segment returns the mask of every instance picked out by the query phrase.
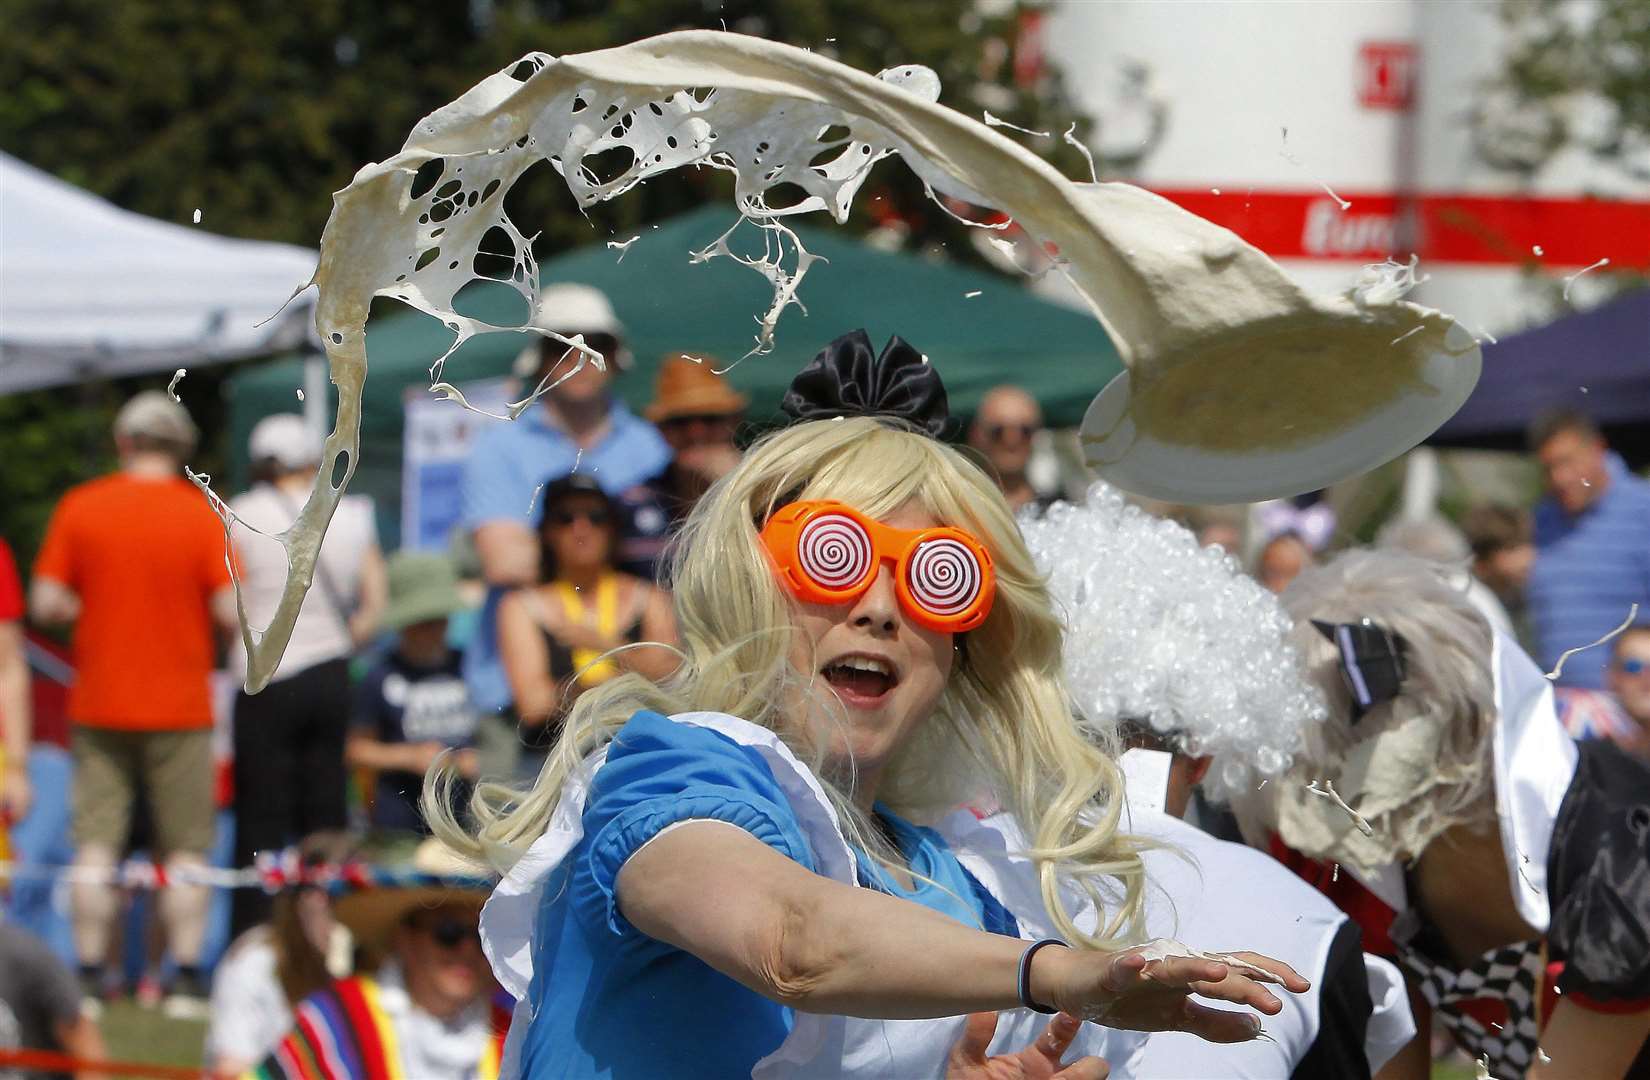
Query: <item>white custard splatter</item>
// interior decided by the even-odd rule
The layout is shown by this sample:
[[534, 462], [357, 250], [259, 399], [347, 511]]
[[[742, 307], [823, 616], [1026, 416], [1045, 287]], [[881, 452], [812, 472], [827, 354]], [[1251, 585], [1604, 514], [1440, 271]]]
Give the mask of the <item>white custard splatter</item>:
[[1602, 268], [1610, 265], [1610, 260], [1607, 256], [1565, 277], [1565, 283], [1563, 293], [1563, 297], [1567, 302], [1570, 298], [1571, 289], [1575, 281], [1585, 274], [1593, 270]]
[[1027, 134], [1044, 138], [1051, 137], [1049, 132], [1031, 129], [1000, 119], [988, 111], [984, 111], [982, 115], [983, 121], [988, 127], [1005, 128], [1021, 132]]
[[[1569, 649], [1560, 654], [1553, 670], [1544, 676], [1551, 681], [1561, 677], [1563, 666], [1570, 656], [1604, 644], [1627, 630], [1633, 623], [1637, 616], [1639, 608], [1638, 603], [1632, 603], [1627, 616], [1620, 625], [1595, 641], [1588, 644]], [[1584, 481], [1584, 486], [1591, 486], [1589, 482]]]

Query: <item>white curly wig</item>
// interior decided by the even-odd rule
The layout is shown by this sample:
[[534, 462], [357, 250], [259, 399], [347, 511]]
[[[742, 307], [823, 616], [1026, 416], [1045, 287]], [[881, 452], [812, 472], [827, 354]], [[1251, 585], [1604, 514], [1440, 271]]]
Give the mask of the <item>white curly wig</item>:
[[1238, 562], [1215, 547], [1200, 548], [1192, 534], [1178, 524], [1146, 514], [1102, 482], [1094, 484], [1082, 505], [1056, 504], [1040, 518], [1022, 515], [1021, 528], [1065, 625], [1064, 665], [1076, 712], [1083, 723], [1104, 736], [1121, 721], [1135, 722], [1168, 739], [1178, 751], [1214, 759], [1203, 786], [1209, 797], [1224, 801], [1286, 771], [1304, 736], [1320, 723], [1326, 709], [1318, 692], [1301, 678], [1294, 648], [1285, 640], [1291, 624], [1273, 596], [1244, 574]]
[[[1327, 722], [1309, 727], [1286, 784], [1274, 785], [1266, 800], [1247, 800], [1240, 812], [1247, 833], [1257, 824], [1276, 828], [1286, 844], [1311, 857], [1335, 860], [1368, 872], [1418, 856], [1432, 840], [1455, 825], [1482, 825], [1494, 821], [1493, 740], [1496, 713], [1491, 630], [1485, 619], [1433, 563], [1393, 551], [1353, 550], [1299, 576], [1280, 597], [1296, 624], [1291, 636], [1304, 661], [1306, 677], [1323, 692], [1329, 706]], [[1336, 648], [1311, 622], [1354, 623], [1366, 618], [1403, 638], [1408, 670], [1397, 697], [1373, 707], [1355, 722]], [[1365, 835], [1347, 811], [1305, 789], [1314, 780], [1327, 780], [1370, 826], [1374, 835]], [[1250, 808], [1270, 818], [1262, 823], [1246, 820]]]

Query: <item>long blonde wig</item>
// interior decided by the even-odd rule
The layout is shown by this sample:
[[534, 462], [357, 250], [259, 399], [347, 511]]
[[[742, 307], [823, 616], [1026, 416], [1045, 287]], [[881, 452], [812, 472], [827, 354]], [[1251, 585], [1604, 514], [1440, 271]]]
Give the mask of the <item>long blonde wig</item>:
[[[460, 854], [504, 869], [544, 831], [569, 776], [641, 708], [668, 714], [699, 710], [728, 713], [777, 732], [804, 761], [820, 759], [780, 714], [799, 684], [841, 713], [840, 704], [813, 671], [798, 672], [790, 662], [792, 602], [776, 581], [758, 531], [773, 509], [799, 499], [835, 499], [882, 518], [913, 499], [934, 520], [969, 530], [985, 544], [995, 561], [998, 589], [990, 617], [960, 643], [957, 662], [934, 712], [895, 753], [883, 774], [878, 798], [897, 813], [924, 822], [964, 804], [999, 806], [1015, 816], [1027, 838], [1046, 908], [1067, 939], [1102, 949], [1128, 944], [1137, 935], [1143, 873], [1136, 843], [1118, 832], [1124, 784], [1109, 747], [1086, 739], [1073, 721], [1062, 675], [1060, 627], [1008, 506], [991, 480], [958, 452], [922, 434], [869, 417], [800, 423], [758, 441], [735, 470], [715, 485], [690, 513], [673, 556], [673, 594], [684, 662], [661, 686], [633, 674], [604, 682], [579, 697], [537, 782], [528, 792], [483, 783], [472, 798], [473, 833], [462, 828], [450, 812], [440, 776], [427, 783], [422, 806], [437, 835]], [[850, 780], [817, 770], [852, 843], [876, 855], [879, 833], [850, 799]], [[1066, 882], [1084, 891], [1103, 917], [1090, 933], [1076, 926], [1059, 893]]]
[[[1291, 636], [1309, 680], [1323, 692], [1329, 711], [1327, 721], [1308, 730], [1290, 775], [1262, 800], [1246, 800], [1248, 811], [1266, 813], [1270, 822], [1243, 821], [1248, 834], [1258, 825], [1276, 827], [1285, 843], [1311, 857], [1330, 859], [1373, 873], [1391, 862], [1415, 859], [1434, 840], [1455, 826], [1485, 827], [1495, 820], [1493, 766], [1495, 709], [1491, 629], [1462, 591], [1446, 579], [1447, 569], [1403, 553], [1353, 549], [1324, 566], [1305, 571], [1282, 593], [1281, 603], [1296, 623]], [[1310, 622], [1351, 623], [1368, 618], [1406, 641], [1407, 673], [1398, 696], [1353, 721], [1351, 699], [1340, 671], [1338, 651]], [[1365, 837], [1352, 817], [1328, 799], [1306, 790], [1312, 781], [1328, 781], [1368, 824], [1374, 835]]]

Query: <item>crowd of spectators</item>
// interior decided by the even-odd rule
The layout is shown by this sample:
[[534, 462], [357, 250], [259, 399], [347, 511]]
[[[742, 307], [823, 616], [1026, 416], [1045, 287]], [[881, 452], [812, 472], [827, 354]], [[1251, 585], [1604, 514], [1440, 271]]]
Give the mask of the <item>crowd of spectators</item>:
[[[432, 1066], [474, 1062], [498, 1033], [490, 979], [475, 936], [476, 895], [450, 890], [352, 915], [318, 890], [232, 890], [231, 938], [209, 1001], [203, 950], [211, 891], [193, 876], [220, 847], [232, 866], [247, 867], [286, 849], [332, 850], [351, 829], [380, 857], [428, 857], [419, 802], [425, 771], [447, 754], [456, 766], [456, 806], [480, 776], [536, 776], [571, 704], [586, 690], [627, 669], [661, 680], [677, 666], [670, 582], [671, 541], [694, 502], [738, 463], [748, 402], [701, 356], [664, 357], [649, 406], [637, 417], [612, 392], [631, 366], [622, 324], [601, 292], [571, 283], [546, 289], [532, 317], [540, 336], [516, 359], [516, 376], [541, 396], [515, 423], [491, 425], [474, 445], [463, 475], [461, 531], [478, 564], [479, 616], [451, 557], [421, 551], [381, 552], [371, 500], [350, 495], [338, 504], [285, 656], [263, 692], [233, 695], [227, 793], [217, 792], [210, 673], [221, 655], [236, 680], [247, 670], [232, 574], [250, 627], [268, 623], [288, 572], [281, 535], [296, 519], [323, 459], [322, 442], [297, 414], [268, 417], [250, 435], [253, 485], [229, 503], [233, 559], [225, 560], [225, 524], [182, 472], [198, 435], [186, 411], [162, 392], [139, 393], [113, 425], [120, 469], [64, 494], [34, 565], [26, 612], [42, 628], [72, 628], [76, 680], [68, 701], [74, 771], [72, 925], [79, 982], [23, 931], [0, 924], [0, 1002], [10, 1003], [25, 1042], [95, 1057], [102, 1051], [94, 1018], [107, 993], [122, 899], [109, 874], [137, 847], [165, 871], [155, 905], [173, 972], [164, 1007], [171, 1016], [213, 1016], [207, 1060], [220, 1075], [234, 1075], [280, 1047], [295, 1014], [317, 995], [354, 993], [340, 977], [371, 979], [404, 1049]], [[1444, 564], [1495, 629], [1524, 641], [1555, 677], [1568, 730], [1650, 755], [1650, 482], [1634, 477], [1583, 415], [1546, 417], [1530, 435], [1547, 491], [1535, 508], [1473, 505], [1455, 525], [1441, 518], [1389, 523], [1376, 542]], [[1188, 517], [1201, 542], [1223, 547], [1275, 592], [1344, 540], [1328, 501], [1318, 493], [1253, 509], [1205, 508]], [[22, 656], [23, 597], [9, 548], [0, 543], [0, 831], [31, 812], [28, 683]], [[1049, 441], [1036, 400], [1007, 384], [984, 394], [965, 436], [1014, 508], [1045, 508], [1061, 495], [1033, 484], [1033, 453]], [[1640, 619], [1605, 647], [1565, 656], [1620, 625], [1636, 603]]]

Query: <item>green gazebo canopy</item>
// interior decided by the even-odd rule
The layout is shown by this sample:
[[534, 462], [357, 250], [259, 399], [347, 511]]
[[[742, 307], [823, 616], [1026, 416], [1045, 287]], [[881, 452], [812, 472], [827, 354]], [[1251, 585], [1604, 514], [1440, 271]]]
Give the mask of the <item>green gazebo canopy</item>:
[[[793, 306], [780, 318], [775, 352], [737, 363], [726, 377], [752, 400], [751, 420], [770, 418], [792, 376], [828, 339], [864, 327], [878, 347], [895, 332], [929, 356], [945, 380], [954, 416], [970, 416], [986, 389], [1010, 381], [1038, 399], [1051, 426], [1077, 425], [1091, 398], [1122, 368], [1116, 351], [1095, 318], [1043, 299], [1015, 281], [987, 271], [911, 254], [878, 251], [831, 227], [795, 227], [807, 250], [823, 259], [811, 267], [799, 293], [807, 313]], [[724, 257], [690, 267], [689, 253], [706, 247], [734, 222], [728, 208], [708, 207], [644, 229], [623, 255], [600, 241], [541, 263], [540, 283], [581, 282], [604, 290], [626, 328], [636, 365], [615, 382], [616, 393], [635, 411], [649, 402], [661, 356], [678, 351], [704, 356], [723, 366], [748, 352], [772, 291], [764, 279]], [[369, 323], [361, 458], [352, 488], [376, 498], [387, 546], [393, 546], [398, 528], [404, 397], [428, 387], [430, 363], [452, 342], [453, 334], [439, 321], [395, 305], [395, 311]], [[268, 414], [301, 410], [294, 391], [303, 385], [303, 359], [291, 356], [237, 375], [229, 385], [233, 447], [231, 485], [245, 485], [245, 440], [253, 424]], [[449, 358], [443, 377], [456, 384], [505, 375], [526, 340], [518, 333], [475, 337]], [[473, 288], [459, 298], [460, 311], [498, 325], [520, 325], [527, 315], [524, 300], [503, 286]], [[737, 252], [759, 251], [763, 235], [744, 224], [731, 242]]]

